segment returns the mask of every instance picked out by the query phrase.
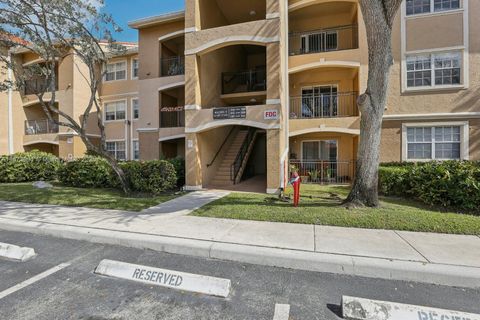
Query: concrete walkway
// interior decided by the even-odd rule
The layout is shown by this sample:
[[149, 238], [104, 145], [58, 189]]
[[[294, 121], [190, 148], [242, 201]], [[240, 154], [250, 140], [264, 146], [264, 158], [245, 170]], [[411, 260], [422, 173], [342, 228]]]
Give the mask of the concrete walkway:
[[470, 236], [420, 233], [397, 231], [356, 229], [321, 226], [206, 218], [186, 216], [192, 210], [229, 193], [217, 191], [199, 191], [176, 199], [145, 211], [138, 213], [120, 211], [0, 202], [0, 229], [29, 232], [103, 243], [115, 244], [181, 254], [322, 272], [328, 272], [382, 278], [425, 282], [439, 284], [480, 288], [480, 236]]

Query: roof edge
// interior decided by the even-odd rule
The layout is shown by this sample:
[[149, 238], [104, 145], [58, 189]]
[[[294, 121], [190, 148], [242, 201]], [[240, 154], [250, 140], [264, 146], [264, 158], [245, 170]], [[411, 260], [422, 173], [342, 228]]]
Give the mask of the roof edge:
[[135, 29], [139, 29], [155, 25], [171, 22], [180, 21], [185, 19], [185, 12], [184, 10], [178, 11], [159, 15], [143, 18], [137, 20], [129, 21], [128, 26]]

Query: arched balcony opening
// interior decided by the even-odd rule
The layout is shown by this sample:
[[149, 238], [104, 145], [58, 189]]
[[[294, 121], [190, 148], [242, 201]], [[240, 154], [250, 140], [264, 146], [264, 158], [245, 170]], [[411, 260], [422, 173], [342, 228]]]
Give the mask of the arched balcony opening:
[[185, 38], [183, 34], [162, 41], [162, 40], [159, 41], [160, 61], [160, 73], [161, 77], [176, 76], [185, 74], [185, 60], [184, 56], [185, 46]]
[[256, 45], [244, 44], [242, 45], [233, 45], [214, 50], [200, 56], [200, 85], [202, 101], [202, 108], [206, 108], [253, 105], [265, 104], [266, 99], [267, 81], [266, 58], [266, 46]]
[[335, 1], [318, 4], [314, 4], [300, 8], [289, 13], [289, 55], [292, 56], [335, 51], [358, 49], [358, 4], [353, 2]]
[[359, 115], [357, 104], [357, 100], [359, 89], [359, 72], [358, 68], [348, 67], [323, 67], [306, 70], [301, 72], [290, 74], [290, 119], [295, 120], [333, 118], [355, 117]]

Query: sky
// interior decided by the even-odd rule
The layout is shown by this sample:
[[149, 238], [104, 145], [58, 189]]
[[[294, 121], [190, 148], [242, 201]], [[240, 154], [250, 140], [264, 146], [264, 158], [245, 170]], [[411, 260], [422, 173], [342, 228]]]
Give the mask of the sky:
[[104, 12], [112, 14], [115, 21], [123, 29], [122, 33], [116, 33], [113, 35], [116, 41], [121, 41], [134, 42], [138, 41], [138, 37], [137, 30], [128, 27], [128, 22], [134, 20], [166, 13], [174, 11], [184, 10], [184, 0], [105, 0], [105, 6], [102, 10]]

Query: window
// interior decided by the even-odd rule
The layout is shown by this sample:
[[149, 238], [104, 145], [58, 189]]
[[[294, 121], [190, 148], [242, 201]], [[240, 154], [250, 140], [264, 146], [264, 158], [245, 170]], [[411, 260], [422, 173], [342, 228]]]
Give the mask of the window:
[[461, 68], [460, 63], [461, 59], [460, 54], [456, 52], [457, 53], [446, 53], [435, 55], [434, 59], [435, 75], [435, 85], [456, 85], [460, 84], [461, 80], [460, 81]]
[[333, 51], [338, 49], [338, 35], [336, 31], [331, 31], [327, 32], [323, 32], [305, 35], [302, 36], [301, 43], [301, 51], [303, 54], [308, 53], [312, 53], [329, 51]]
[[126, 114], [125, 109], [126, 111], [125, 101], [119, 101], [115, 102], [105, 103], [105, 121], [125, 120], [126, 118]]
[[461, 159], [461, 134], [462, 126], [437, 126], [433, 127], [407, 127], [407, 160], [455, 160]]
[[407, 15], [412, 15], [426, 13], [430, 13], [431, 9], [431, 5], [430, 0], [407, 0], [406, 3], [406, 7]]
[[107, 152], [109, 152], [112, 156], [121, 161], [126, 160], [125, 143], [124, 141], [116, 141], [114, 142], [106, 142]]
[[302, 90], [302, 118], [308, 118], [333, 117], [338, 116], [338, 89], [336, 85], [323, 85], [319, 86], [304, 88]]
[[302, 142], [302, 160], [307, 161], [316, 161], [320, 160], [327, 161], [337, 161], [337, 140], [329, 140], [327, 141], [306, 141]]
[[139, 141], [132, 141], [132, 159], [135, 160], [139, 160], [140, 158], [139, 145]]
[[136, 79], [138, 78], [139, 68], [139, 60], [137, 59], [132, 59], [132, 79]]
[[460, 8], [460, 0], [435, 0], [434, 3], [434, 11], [438, 12], [439, 11], [444, 11], [458, 9]]
[[126, 80], [126, 74], [127, 66], [126, 62], [120, 62], [116, 63], [113, 63], [107, 64], [107, 71], [105, 77], [105, 81], [107, 81]]
[[139, 119], [139, 100], [137, 99], [132, 99], [132, 105], [133, 115], [133, 119]]
[[406, 0], [406, 15], [414, 15], [431, 13], [433, 8], [433, 12], [439, 12], [458, 9], [460, 8], [460, 0]]
[[407, 56], [406, 68], [407, 70], [407, 88], [418, 87], [427, 87], [444, 86], [461, 85], [461, 66], [462, 60], [460, 52], [447, 52], [445, 53], [439, 53], [423, 55]]
[[413, 56], [407, 57], [407, 86], [412, 87], [431, 86], [431, 70], [432, 72], [431, 63], [431, 58], [428, 54], [428, 56]]

